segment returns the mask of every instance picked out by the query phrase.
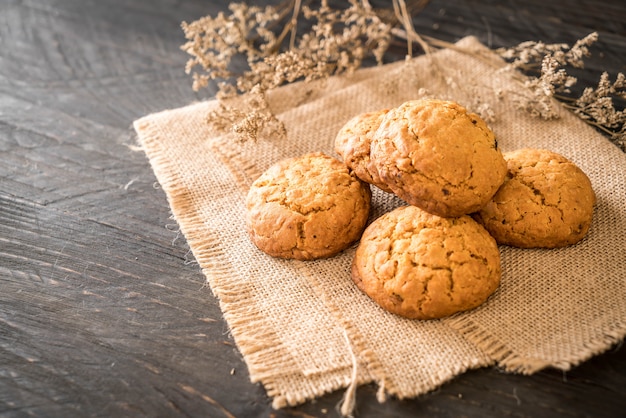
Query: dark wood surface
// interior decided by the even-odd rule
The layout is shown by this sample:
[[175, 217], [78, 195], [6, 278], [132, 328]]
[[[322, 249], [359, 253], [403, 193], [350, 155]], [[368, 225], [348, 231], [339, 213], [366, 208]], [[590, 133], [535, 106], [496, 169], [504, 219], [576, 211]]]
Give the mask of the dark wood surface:
[[[1, 0], [0, 5], [0, 416], [259, 417], [335, 417], [342, 390], [296, 408], [274, 411], [261, 385], [249, 383], [247, 372], [215, 300], [176, 225], [144, 154], [136, 150], [132, 121], [147, 114], [211, 97], [212, 91], [193, 93], [190, 78], [183, 70], [187, 57], [179, 48], [184, 41], [180, 24], [226, 8], [226, 2], [191, 0]], [[531, 376], [505, 374], [493, 367], [462, 374], [433, 393], [412, 400], [377, 402], [373, 385], [358, 388], [357, 416], [512, 417], [626, 417], [626, 348], [619, 345], [567, 372], [546, 370]], [[626, 5], [619, 1], [494, 1], [433, 0], [415, 20], [419, 32], [452, 42], [471, 34], [492, 47], [511, 46], [525, 40], [572, 43], [595, 30], [601, 35], [579, 78], [579, 86], [593, 85], [603, 69], [614, 75], [626, 69]]]

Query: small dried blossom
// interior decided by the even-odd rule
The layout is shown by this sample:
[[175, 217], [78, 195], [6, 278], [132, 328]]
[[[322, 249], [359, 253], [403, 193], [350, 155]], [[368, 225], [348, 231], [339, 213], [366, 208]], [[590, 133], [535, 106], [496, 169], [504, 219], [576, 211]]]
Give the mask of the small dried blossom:
[[227, 132], [232, 132], [238, 140], [242, 142], [249, 141], [255, 141], [261, 137], [270, 137], [283, 138], [286, 134], [285, 128], [282, 122], [278, 120], [271, 110], [267, 101], [265, 93], [258, 85], [244, 96], [243, 103], [238, 103], [233, 106], [226, 104], [228, 101], [221, 101], [217, 109], [210, 112], [207, 116], [207, 121], [210, 126], [218, 131]]

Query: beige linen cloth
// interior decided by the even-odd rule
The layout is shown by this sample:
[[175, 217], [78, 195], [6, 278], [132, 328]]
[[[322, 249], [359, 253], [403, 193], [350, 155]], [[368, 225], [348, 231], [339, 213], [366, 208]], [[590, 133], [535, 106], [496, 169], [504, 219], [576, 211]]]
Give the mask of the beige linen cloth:
[[[564, 371], [611, 347], [626, 336], [626, 155], [588, 125], [563, 109], [560, 119], [547, 121], [534, 118], [516, 109], [515, 99], [527, 94], [512, 72], [502, 70], [504, 62], [472, 37], [461, 40], [456, 47], [397, 63], [362, 70], [315, 84], [297, 83], [272, 91], [270, 105], [287, 130], [287, 139], [264, 139], [254, 143], [239, 144], [231, 135], [212, 131], [206, 121], [209, 110], [217, 106], [213, 100], [146, 116], [134, 122], [138, 138], [169, 201], [173, 213], [216, 297], [253, 381], [262, 383], [276, 408], [300, 404], [328, 392], [371, 382], [379, 386], [379, 400], [388, 395], [404, 398], [422, 395], [469, 369], [494, 365], [506, 371], [529, 374], [550, 366]], [[495, 294], [480, 308], [440, 320], [407, 320], [384, 311], [353, 285], [349, 272], [355, 246], [330, 259], [307, 262], [271, 258], [258, 250], [249, 240], [244, 227], [244, 199], [250, 185], [268, 166], [281, 159], [319, 150], [332, 155], [335, 134], [348, 119], [361, 112], [396, 106], [407, 100], [427, 96], [455, 100], [474, 111], [491, 110], [493, 118], [488, 118], [503, 152], [524, 147], [546, 148], [570, 158], [588, 174], [597, 195], [597, 205], [590, 231], [583, 241], [566, 249], [532, 250], [501, 246], [502, 282]], [[400, 199], [373, 188], [373, 219], [403, 203]]]

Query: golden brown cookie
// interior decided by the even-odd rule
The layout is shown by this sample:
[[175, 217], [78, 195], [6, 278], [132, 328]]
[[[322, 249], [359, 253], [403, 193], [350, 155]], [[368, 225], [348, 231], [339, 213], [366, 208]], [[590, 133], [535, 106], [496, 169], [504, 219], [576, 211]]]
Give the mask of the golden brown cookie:
[[340, 130], [335, 139], [335, 151], [340, 155], [344, 162], [361, 180], [374, 185], [387, 192], [391, 192], [391, 190], [381, 179], [374, 164], [370, 158], [370, 147], [372, 134], [376, 131], [379, 126], [383, 116], [388, 112], [388, 108], [376, 111], [366, 112], [358, 115], [349, 120]]
[[381, 178], [397, 195], [408, 203], [440, 216], [453, 217], [476, 211], [490, 200], [504, 180], [506, 173], [506, 164], [498, 147], [494, 134], [480, 117], [454, 102], [430, 99], [408, 101], [387, 113], [372, 138], [371, 157]]
[[484, 228], [467, 215], [456, 218], [445, 218], [430, 214], [414, 206], [404, 206], [387, 213], [370, 224], [363, 233], [352, 264], [352, 278], [356, 285], [382, 307], [391, 312], [408, 318], [421, 319], [439, 318], [477, 307], [485, 301], [499, 286], [501, 273], [499, 250], [495, 241]]
[[551, 248], [567, 246], [578, 242], [585, 236], [591, 225], [596, 198], [589, 179], [583, 171], [564, 156], [547, 150], [529, 149], [522, 149], [504, 154], [508, 168], [508, 174], [505, 182], [492, 199], [474, 216], [496, 239], [498, 243], [525, 248]]
[[360, 237], [369, 215], [371, 193], [368, 185], [355, 177], [342, 162], [318, 152], [284, 160], [273, 165], [252, 184], [246, 199], [246, 226], [251, 239], [259, 249], [274, 257], [308, 260], [332, 256], [346, 248]]

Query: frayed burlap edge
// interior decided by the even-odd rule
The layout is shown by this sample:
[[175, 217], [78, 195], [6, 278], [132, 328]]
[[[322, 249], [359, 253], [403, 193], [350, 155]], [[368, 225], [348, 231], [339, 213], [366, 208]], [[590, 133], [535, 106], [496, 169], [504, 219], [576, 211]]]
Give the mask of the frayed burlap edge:
[[548, 368], [555, 368], [563, 371], [567, 371], [596, 355], [606, 352], [607, 348], [620, 343], [626, 335], [626, 326], [621, 323], [614, 324], [612, 328], [602, 330], [604, 338], [590, 341], [571, 358], [563, 358], [558, 362], [544, 360], [537, 358], [522, 357], [504, 343], [493, 337], [492, 333], [482, 327], [466, 315], [445, 320], [448, 324], [493, 359], [499, 367], [508, 372], [529, 375]]
[[[218, 299], [219, 304], [230, 331], [235, 337], [238, 348], [248, 369], [252, 383], [262, 383], [275, 409], [298, 405], [343, 388], [353, 388], [373, 381], [366, 364], [353, 356], [353, 364], [348, 367], [316, 373], [301, 373], [291, 357], [284, 354], [290, 351], [281, 347], [281, 341], [266, 324], [265, 316], [247, 301], [254, 290], [245, 286], [245, 281], [240, 279], [225, 281], [224, 277], [237, 276], [236, 270], [225, 256], [225, 251], [218, 237], [206, 238], [211, 236], [200, 217], [190, 215], [195, 208], [188, 189], [182, 185], [181, 179], [177, 177], [174, 162], [169, 159], [158, 130], [147, 118], [141, 118], [133, 123], [133, 127], [139, 134], [139, 146], [148, 155], [151, 166], [166, 194], [174, 219], [184, 217], [185, 221], [178, 224], [190, 247], [195, 259], [199, 264], [210, 288]], [[210, 146], [217, 157], [229, 170], [238, 188], [244, 193], [259, 173], [254, 164], [240, 157], [241, 151], [228, 140], [215, 139]], [[215, 293], [215, 280], [220, 279], [219, 294]], [[350, 341], [346, 338], [346, 348], [352, 352]], [[206, 111], [206, 103], [197, 103], [199, 107]], [[279, 357], [275, 356], [278, 351], [284, 352]], [[343, 404], [351, 408], [349, 400]], [[227, 282], [233, 283], [228, 287]]]

